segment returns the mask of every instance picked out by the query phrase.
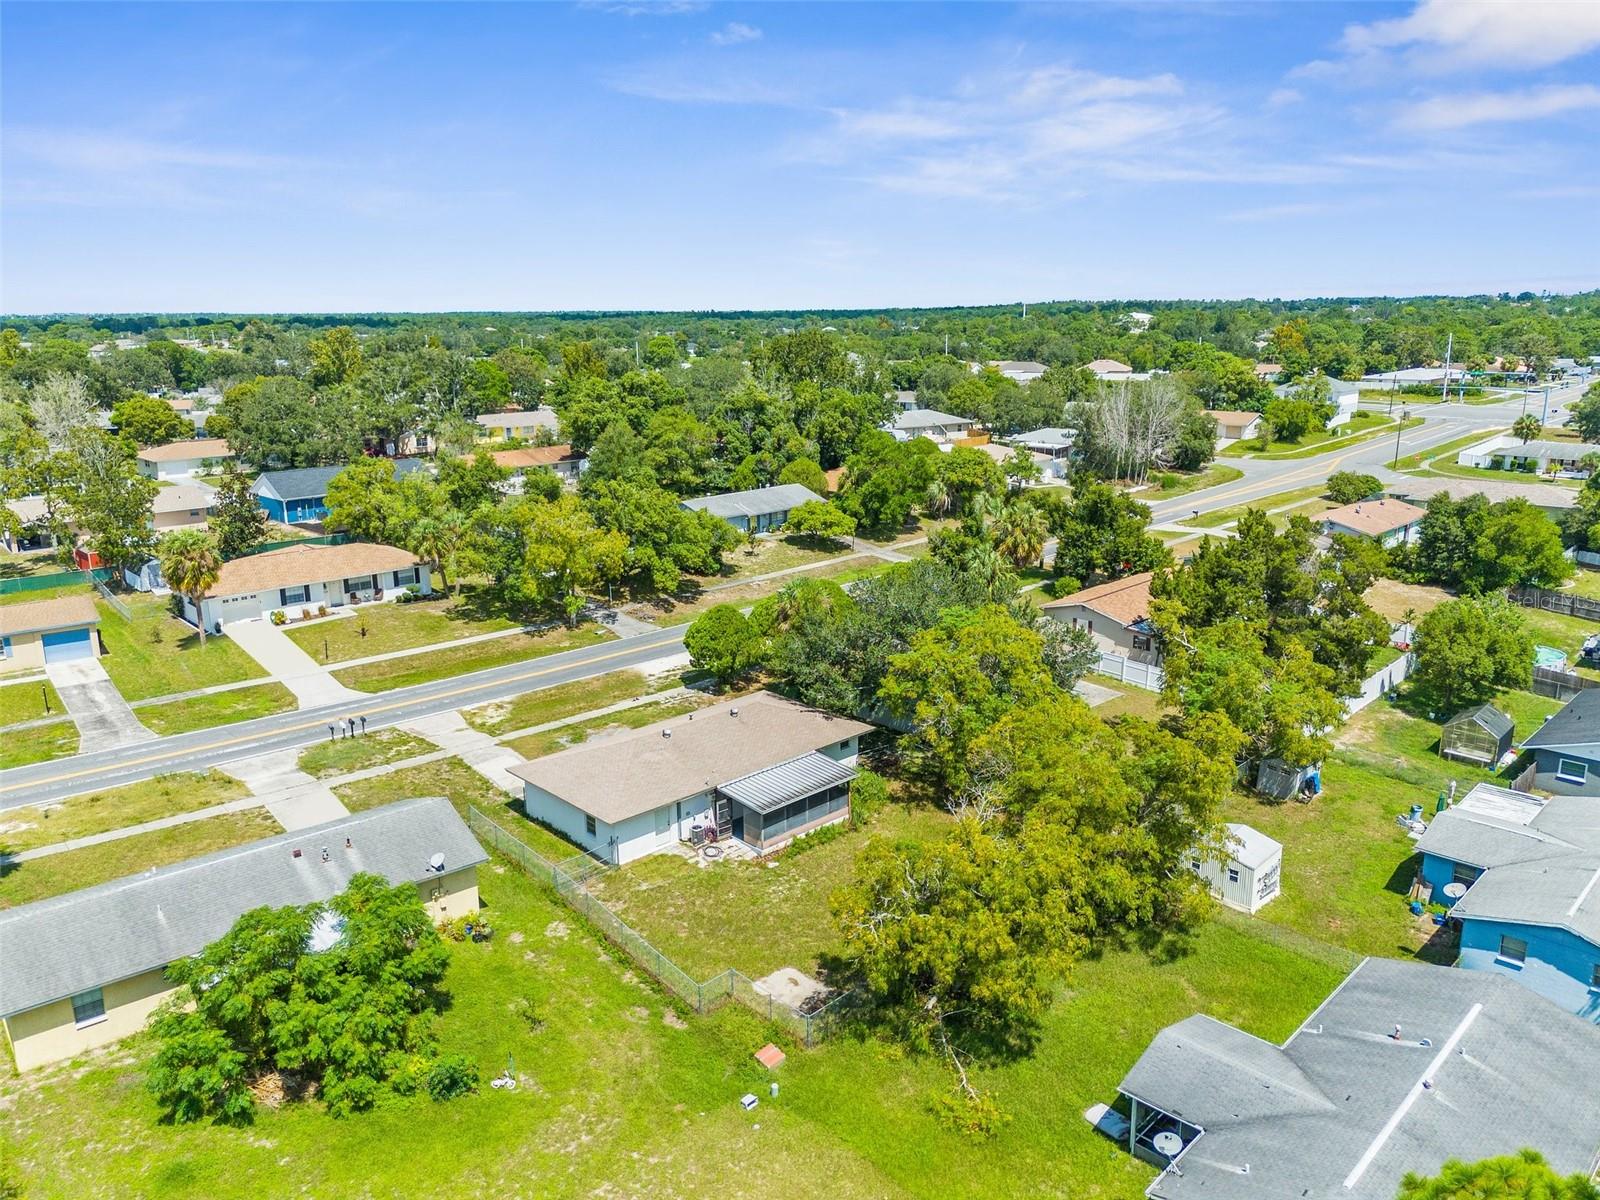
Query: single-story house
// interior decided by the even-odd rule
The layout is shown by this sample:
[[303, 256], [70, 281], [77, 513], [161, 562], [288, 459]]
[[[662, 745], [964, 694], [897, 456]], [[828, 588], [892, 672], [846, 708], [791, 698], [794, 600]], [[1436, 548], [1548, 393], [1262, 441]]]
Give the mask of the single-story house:
[[763, 855], [814, 829], [846, 820], [860, 737], [870, 726], [808, 707], [769, 692], [758, 693], [646, 726], [631, 733], [575, 747], [509, 768], [523, 783], [526, 815], [553, 828], [594, 855], [618, 866], [713, 832], [718, 840], [732, 838]]
[[48, 515], [46, 499], [41, 496], [24, 496], [5, 501], [6, 506], [15, 519], [19, 528], [16, 533], [8, 528], [0, 528], [0, 546], [12, 553], [49, 548], [55, 546], [55, 537], [47, 527], [46, 519]]
[[790, 483], [681, 501], [681, 508], [708, 512], [745, 531], [752, 529], [761, 532], [778, 528], [786, 523], [790, 511], [802, 504], [822, 499], [803, 485]]
[[1461, 802], [1434, 817], [1417, 843], [1423, 857], [1421, 875], [1433, 899], [1451, 906], [1450, 916], [1460, 927], [1459, 968], [1504, 974], [1586, 1020], [1600, 1024], [1600, 824], [1600, 813], [1590, 798], [1567, 796], [1543, 798], [1479, 783]]
[[1214, 419], [1217, 426], [1217, 443], [1223, 445], [1259, 436], [1263, 427], [1263, 416], [1259, 413], [1236, 410], [1205, 410], [1207, 415]]
[[1441, 730], [1440, 753], [1444, 758], [1471, 763], [1494, 770], [1510, 750], [1514, 728], [1513, 719], [1486, 702], [1458, 713], [1445, 722]]
[[911, 389], [902, 389], [893, 391], [891, 398], [897, 410], [901, 412], [910, 411], [918, 407], [916, 391]]
[[98, 630], [100, 616], [93, 597], [87, 594], [75, 594], [0, 606], [0, 673], [39, 668], [48, 664], [99, 657], [102, 652]]
[[1504, 978], [1411, 961], [1368, 957], [1357, 967], [1280, 1047], [1206, 1015], [1195, 1015], [1161, 1030], [1118, 1087], [1131, 1109], [1125, 1138], [1132, 1154], [1163, 1169], [1145, 1193], [1156, 1200], [1280, 1200], [1301, 1197], [1393, 1200], [1406, 1173], [1433, 1175], [1450, 1159], [1474, 1161], [1537, 1146], [1559, 1175], [1592, 1172], [1600, 1134], [1589, 1098], [1600, 1072], [1600, 1031]]
[[1558, 713], [1548, 719], [1524, 742], [1523, 750], [1533, 752], [1535, 773], [1533, 786], [1537, 789], [1563, 795], [1600, 796], [1600, 689], [1587, 689], [1572, 697]]
[[1030, 383], [1042, 376], [1048, 368], [1045, 364], [1034, 361], [1020, 360], [999, 360], [985, 364], [1006, 378], [1022, 384]]
[[1076, 437], [1076, 430], [1062, 427], [1046, 427], [1014, 435], [1008, 440], [1011, 445], [1020, 447], [1053, 460], [1064, 460], [1070, 456]]
[[159, 488], [152, 502], [152, 528], [158, 532], [201, 525], [205, 524], [215, 505], [216, 490], [193, 480]]
[[294, 616], [305, 610], [393, 599], [399, 592], [414, 587], [423, 595], [431, 593], [430, 568], [414, 554], [397, 547], [372, 543], [347, 543], [343, 545], [293, 545], [224, 562], [216, 584], [206, 593], [198, 616], [189, 597], [182, 600], [184, 618], [212, 629], [232, 622], [268, 616], [277, 609]]
[[925, 437], [937, 443], [950, 443], [973, 436], [974, 422], [969, 419], [926, 408], [916, 408], [898, 413], [884, 428], [900, 441], [908, 441], [917, 437]]
[[1105, 380], [1126, 380], [1132, 378], [1134, 372], [1131, 366], [1116, 360], [1102, 359], [1093, 360], [1086, 365], [1085, 369], [1091, 372], [1098, 378]]
[[226, 440], [219, 438], [194, 438], [141, 449], [137, 453], [137, 468], [142, 475], [159, 480], [179, 480], [218, 469], [225, 462], [235, 457]]
[[1447, 379], [1452, 383], [1465, 379], [1468, 373], [1461, 368], [1427, 367], [1414, 367], [1399, 370], [1365, 374], [1360, 383], [1368, 390], [1394, 390], [1408, 386], [1427, 385], [1442, 386]]
[[1420, 535], [1420, 524], [1426, 510], [1399, 500], [1383, 498], [1375, 501], [1365, 500], [1325, 511], [1317, 519], [1324, 533], [1330, 535], [1341, 534], [1372, 539], [1386, 547], [1415, 542]]
[[550, 470], [568, 487], [575, 486], [588, 463], [587, 456], [574, 450], [567, 444], [494, 451], [489, 454], [496, 464], [511, 473], [507, 490], [512, 494], [522, 494], [524, 473], [533, 470]]
[[1259, 362], [1254, 365], [1253, 372], [1259, 380], [1276, 379], [1283, 371], [1282, 365], [1274, 362]]
[[1350, 422], [1359, 410], [1360, 384], [1342, 380], [1330, 379], [1330, 401], [1335, 406], [1335, 410], [1325, 423], [1325, 428], [1330, 431], [1334, 430]]
[[[326, 496], [329, 483], [346, 468], [339, 466], [289, 469], [263, 472], [252, 484], [250, 491], [272, 519], [285, 524], [303, 523], [321, 521], [327, 514]], [[393, 459], [396, 479], [427, 467], [421, 459]]]
[[542, 429], [555, 435], [559, 428], [559, 418], [553, 409], [541, 407], [526, 411], [518, 409], [480, 415], [474, 419], [479, 428], [478, 440], [494, 440], [503, 441], [516, 439], [533, 440]]
[[1224, 858], [1197, 852], [1190, 857], [1190, 867], [1205, 880], [1210, 890], [1225, 906], [1252, 914], [1281, 894], [1282, 845], [1251, 827], [1240, 823], [1227, 823], [1224, 827]]
[[1487, 479], [1473, 480], [1439, 477], [1402, 477], [1387, 487], [1389, 495], [1422, 505], [1441, 492], [1457, 502], [1473, 495], [1481, 495], [1492, 504], [1512, 499], [1523, 499], [1533, 506], [1558, 519], [1576, 506], [1579, 493], [1576, 489], [1549, 483], [1506, 481]]
[[1532, 440], [1525, 443], [1513, 435], [1501, 433], [1460, 451], [1457, 457], [1458, 464], [1469, 467], [1526, 471], [1539, 474], [1556, 473], [1585, 478], [1588, 473], [1581, 461], [1591, 454], [1600, 454], [1600, 445], [1566, 441]]
[[20, 1071], [66, 1059], [141, 1031], [156, 1007], [174, 991], [164, 974], [169, 963], [198, 953], [229, 931], [240, 915], [254, 908], [323, 903], [344, 890], [355, 873], [375, 873], [395, 885], [413, 883], [433, 920], [450, 920], [478, 909], [477, 869], [488, 857], [448, 800], [436, 797], [406, 800], [0, 912], [0, 1017]]
[[1074, 628], [1085, 627], [1102, 651], [1143, 662], [1155, 662], [1160, 659], [1155, 642], [1155, 630], [1150, 620], [1152, 572], [1143, 572], [1090, 587], [1043, 604], [1040, 608], [1045, 614]]

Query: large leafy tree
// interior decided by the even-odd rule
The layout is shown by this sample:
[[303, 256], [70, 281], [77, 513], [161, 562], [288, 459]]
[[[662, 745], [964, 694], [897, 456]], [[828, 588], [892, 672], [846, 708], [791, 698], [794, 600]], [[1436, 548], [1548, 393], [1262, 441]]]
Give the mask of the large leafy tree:
[[601, 582], [621, 577], [627, 548], [627, 538], [619, 532], [599, 529], [576, 496], [564, 495], [553, 501], [525, 497], [508, 506], [505, 516], [519, 550], [505, 585], [516, 598], [541, 606], [558, 606], [564, 611], [569, 623], [575, 625], [584, 604], [583, 591]]
[[394, 462], [385, 458], [364, 457], [344, 468], [329, 481], [326, 492], [327, 524], [361, 540], [380, 542], [390, 542], [400, 540], [409, 515], [401, 485], [396, 479]]
[[1502, 598], [1463, 597], [1443, 603], [1424, 616], [1417, 627], [1415, 640], [1416, 668], [1412, 674], [1413, 686], [1447, 710], [1488, 700], [1501, 688], [1524, 688], [1530, 682], [1534, 648], [1520, 612]]
[[315, 387], [322, 388], [350, 383], [360, 375], [364, 366], [364, 358], [360, 340], [349, 326], [332, 327], [320, 336], [310, 339], [307, 346], [311, 361], [310, 380]]
[[251, 480], [230, 461], [225, 466], [208, 526], [216, 538], [219, 553], [224, 560], [239, 557], [265, 541], [269, 523], [268, 515], [250, 492]]
[[1600, 1200], [1600, 1187], [1580, 1172], [1561, 1178], [1538, 1151], [1525, 1149], [1514, 1155], [1502, 1156], [1469, 1163], [1453, 1159], [1446, 1162], [1436, 1176], [1428, 1177], [1408, 1172], [1401, 1184], [1395, 1200]]
[[[227, 933], [198, 954], [172, 963], [167, 976], [177, 989], [156, 1015], [152, 1028], [159, 1043], [146, 1082], [166, 1116], [182, 1123], [209, 1117], [219, 1122], [248, 1121], [253, 1107], [248, 1085], [253, 1077], [271, 1070], [293, 1071], [319, 1083], [329, 1110], [339, 1116], [373, 1106], [406, 1058], [430, 1051], [432, 1019], [449, 955], [411, 883], [390, 886], [377, 875], [356, 874], [343, 892], [324, 905], [250, 910]], [[321, 921], [338, 930], [337, 940], [324, 950], [311, 950], [312, 931]]]
[[1079, 585], [1155, 569], [1171, 562], [1171, 555], [1163, 543], [1146, 532], [1151, 517], [1149, 508], [1103, 482], [1090, 480], [1077, 486], [1070, 501], [1049, 506], [1046, 510], [1052, 534], [1058, 539], [1053, 567], [1057, 576]]
[[199, 617], [204, 596], [219, 578], [223, 561], [215, 536], [210, 532], [190, 529], [173, 531], [164, 535], [157, 546], [157, 555], [163, 577], [172, 590], [189, 599], [195, 609], [201, 645], [205, 644], [207, 633], [204, 621]]
[[835, 505], [825, 500], [806, 501], [790, 510], [785, 529], [795, 535], [820, 541], [838, 541], [851, 537], [856, 531], [856, 519]]
[[584, 501], [597, 526], [626, 536], [623, 573], [632, 586], [667, 593], [678, 590], [684, 574], [714, 576], [721, 570], [724, 553], [735, 545], [740, 534], [730, 524], [708, 513], [682, 509], [677, 497], [649, 483], [620, 480], [586, 481]]
[[193, 431], [193, 425], [163, 400], [140, 392], [114, 405], [111, 418], [119, 433], [129, 438], [140, 447], [159, 445], [190, 436]]
[[238, 384], [227, 391], [219, 411], [229, 421], [228, 445], [247, 463], [262, 469], [314, 466], [351, 461], [361, 449], [361, 423], [354, 402], [341, 390], [314, 397], [308, 384], [288, 376], [264, 376]]
[[71, 439], [71, 482], [67, 505], [73, 524], [84, 531], [85, 544], [109, 567], [120, 568], [141, 563], [149, 558], [156, 539], [151, 527], [152, 506], [158, 484], [138, 473], [132, 449], [122, 440], [109, 437], [97, 429], [87, 428], [76, 431]]
[[750, 621], [734, 604], [718, 604], [696, 618], [684, 635], [684, 644], [694, 668], [708, 671], [721, 683], [727, 683], [743, 676], [760, 663], [762, 640]]
[[874, 431], [865, 435], [847, 462], [843, 488], [838, 502], [865, 530], [892, 532], [902, 528], [916, 507], [923, 502], [935, 477], [940, 452], [934, 442], [921, 438], [899, 443], [888, 434]]

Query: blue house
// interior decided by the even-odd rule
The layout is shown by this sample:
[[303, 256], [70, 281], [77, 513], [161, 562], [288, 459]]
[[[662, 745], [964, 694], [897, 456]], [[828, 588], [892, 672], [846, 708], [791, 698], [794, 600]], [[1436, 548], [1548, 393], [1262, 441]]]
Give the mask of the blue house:
[[[327, 514], [326, 497], [329, 482], [345, 468], [336, 466], [267, 471], [258, 476], [250, 489], [259, 504], [273, 520], [286, 524], [321, 521]], [[394, 463], [396, 478], [403, 477], [417, 470], [424, 469], [426, 464], [421, 459], [396, 459]]]
[[1580, 692], [1524, 742], [1524, 749], [1534, 752], [1535, 788], [1563, 795], [1600, 796], [1600, 689], [1589, 689]]
[[1459, 967], [1507, 975], [1577, 1015], [1600, 1024], [1600, 807], [1584, 797], [1557, 796], [1545, 799], [1479, 783], [1460, 803], [1435, 817], [1419, 841], [1423, 877], [1436, 900], [1451, 906], [1450, 914], [1460, 927]]

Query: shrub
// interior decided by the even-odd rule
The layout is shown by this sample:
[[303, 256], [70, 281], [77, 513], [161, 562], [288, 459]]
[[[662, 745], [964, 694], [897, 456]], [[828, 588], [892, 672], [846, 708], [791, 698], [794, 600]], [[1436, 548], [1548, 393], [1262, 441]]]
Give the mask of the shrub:
[[272, 610], [270, 617], [270, 623], [275, 626], [281, 626], [287, 624], [287, 615], [281, 610]]
[[860, 770], [850, 786], [851, 820], [851, 828], [862, 828], [887, 803], [889, 794], [887, 784], [882, 777], [869, 770]]
[[474, 1092], [478, 1086], [480, 1077], [478, 1067], [463, 1054], [451, 1054], [440, 1057], [427, 1072], [426, 1086], [431, 1099], [441, 1102]]
[[1082, 585], [1079, 580], [1070, 576], [1064, 575], [1057, 577], [1047, 585], [1047, 589], [1053, 597], [1062, 597], [1070, 595], [1082, 589]]
[[1157, 475], [1157, 484], [1160, 489], [1169, 491], [1178, 487], [1180, 483], [1180, 477], [1173, 473], [1168, 472]]
[[1009, 1122], [1010, 1118], [1000, 1107], [991, 1094], [980, 1092], [967, 1093], [954, 1088], [950, 1092], [937, 1094], [931, 1098], [929, 1107], [938, 1121], [951, 1129], [977, 1139], [985, 1139], [998, 1132], [1001, 1127]]

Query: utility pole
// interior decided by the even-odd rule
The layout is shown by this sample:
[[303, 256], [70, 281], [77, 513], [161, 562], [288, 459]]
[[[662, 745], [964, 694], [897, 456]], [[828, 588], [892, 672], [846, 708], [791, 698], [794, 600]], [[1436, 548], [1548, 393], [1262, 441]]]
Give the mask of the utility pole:
[[1441, 393], [1441, 403], [1448, 401], [1450, 376], [1453, 347], [1453, 331], [1447, 337], [1447, 349]]
[[1409, 418], [1409, 410], [1403, 407], [1402, 409], [1396, 431], [1396, 444], [1392, 468], [1397, 468], [1400, 451], [1400, 444], [1401, 434], [1406, 422]]

